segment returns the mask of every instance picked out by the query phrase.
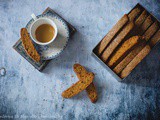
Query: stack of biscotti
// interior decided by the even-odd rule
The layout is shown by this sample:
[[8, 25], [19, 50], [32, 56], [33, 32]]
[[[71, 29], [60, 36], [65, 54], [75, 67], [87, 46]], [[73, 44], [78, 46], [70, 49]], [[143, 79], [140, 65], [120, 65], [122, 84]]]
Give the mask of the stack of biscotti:
[[78, 64], [74, 64], [73, 67], [74, 72], [76, 73], [77, 77], [80, 80], [74, 84], [62, 93], [62, 97], [66, 98], [70, 98], [76, 95], [84, 90], [86, 90], [86, 91], [91, 102], [94, 103], [97, 101], [98, 97], [97, 91], [93, 82], [94, 76], [95, 75], [91, 72], [88, 72], [82, 65]]
[[113, 27], [107, 34], [100, 42], [96, 47], [94, 51], [95, 54], [109, 67], [120, 77], [123, 78], [127, 77], [131, 72], [143, 59], [151, 50], [155, 45], [155, 44], [159, 42], [160, 38], [160, 34], [159, 21], [153, 16], [144, 8], [140, 5], [138, 4], [137, 6], [132, 9], [129, 13], [124, 15]]

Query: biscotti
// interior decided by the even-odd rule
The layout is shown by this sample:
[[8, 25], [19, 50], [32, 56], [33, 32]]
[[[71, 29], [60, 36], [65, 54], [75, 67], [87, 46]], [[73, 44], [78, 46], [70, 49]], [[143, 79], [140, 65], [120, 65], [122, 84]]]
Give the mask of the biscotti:
[[114, 26], [107, 34], [102, 40], [98, 46], [97, 49], [97, 54], [99, 55], [103, 52], [106, 47], [111, 41], [114, 37], [122, 28], [128, 21], [128, 16], [125, 14]]
[[124, 78], [129, 75], [130, 72], [143, 60], [143, 58], [147, 57], [145, 56], [149, 54], [147, 53], [149, 53], [151, 49], [149, 45], [146, 45], [135, 57], [122, 71], [120, 74], [120, 77], [123, 78]]
[[146, 42], [147, 41], [155, 34], [159, 27], [157, 22], [154, 22], [147, 30], [144, 34], [145, 38]]
[[[142, 15], [142, 14], [136, 19], [135, 23], [135, 27], [133, 31], [130, 36], [133, 35], [138, 35], [142, 36], [147, 29], [152, 25], [153, 21], [151, 15], [147, 16], [148, 15]], [[144, 18], [141, 17], [146, 17], [145, 20], [143, 20]]]
[[135, 24], [138, 28], [142, 23], [143, 23], [146, 18], [147, 18], [148, 14], [146, 10], [144, 10], [140, 16], [136, 19]]
[[141, 10], [141, 8], [136, 8], [132, 10], [128, 15], [129, 19], [131, 20], [129, 21], [134, 21], [136, 17], [140, 14]]
[[102, 55], [101, 58], [105, 63], [106, 61], [115, 49], [123, 40], [126, 36], [130, 33], [134, 26], [134, 23], [133, 22], [129, 22], [125, 27], [125, 28], [122, 29], [122, 30], [111, 43], [105, 50]]
[[[147, 18], [148, 14], [146, 10], [145, 10], [139, 15], [141, 16], [137, 16], [139, 17], [135, 20], [135, 25], [134, 29], [133, 29], [131, 34], [129, 35], [127, 39], [128, 39], [133, 36], [139, 35], [143, 35], [140, 33], [142, 33], [148, 28], [141, 29], [141, 26], [145, 20]], [[145, 24], [144, 23], [144, 25], [145, 25]], [[142, 28], [143, 28], [143, 27], [142, 26]]]
[[86, 88], [86, 89], [88, 96], [93, 104], [94, 103], [98, 100], [98, 95], [96, 89], [96, 88], [93, 82]]
[[138, 34], [141, 35], [147, 30], [147, 27], [148, 29], [153, 22], [151, 15], [149, 15], [145, 20], [141, 26], [139, 30], [138, 28]]
[[[146, 54], [147, 56], [148, 54], [151, 50], [151, 49], [153, 46], [154, 45], [158, 42], [159, 42], [160, 38], [159, 39], [160, 35], [160, 33], [158, 30], [154, 36], [153, 36], [149, 42], [137, 55], [126, 67], [127, 68], [124, 68], [120, 74], [120, 77], [123, 78], [129, 75], [129, 74], [135, 67], [136, 66], [140, 63], [138, 62], [141, 62], [142, 59], [145, 58]], [[149, 35], [151, 36], [148, 36], [145, 38], [149, 40], [153, 33], [151, 34]], [[155, 41], [157, 41], [152, 45], [150, 47], [150, 44], [152, 44], [154, 40]], [[155, 25], [157, 26], [156, 22]], [[152, 29], [152, 26], [151, 27]]]
[[[129, 53], [116, 67], [112, 70], [115, 71], [117, 74], [120, 73], [123, 68], [127, 66], [127, 65], [134, 57], [135, 56], [141, 51], [143, 46], [144, 46], [144, 44], [141, 46], [139, 46], [135, 48], [136, 49], [130, 52], [132, 53]], [[146, 41], [147, 41], [155, 34], [159, 27], [157, 22], [154, 22], [147, 30], [143, 35]]]
[[113, 71], [117, 74], [119, 74], [130, 62], [144, 47], [146, 44], [146, 42], [144, 41], [139, 45], [137, 46], [124, 58], [117, 66], [113, 68]]
[[62, 93], [62, 97], [66, 98], [70, 98], [76, 95], [87, 88], [93, 81], [94, 77], [94, 74], [92, 73], [85, 73], [87, 74], [83, 75], [80, 76], [81, 80], [80, 80], [74, 84]]
[[109, 63], [108, 61], [107, 65], [112, 68], [113, 67], [117, 65], [130, 51], [132, 49], [137, 45], [139, 45], [137, 44], [143, 41], [143, 37], [139, 36], [134, 36], [132, 37], [127, 40], [120, 46], [118, 50], [116, 50], [114, 54], [113, 54], [109, 60]]
[[30, 57], [32, 59], [36, 62], [39, 62], [40, 60], [40, 56], [36, 50], [31, 40], [27, 30], [26, 28], [22, 28], [21, 31], [21, 36], [22, 44], [26, 52]]
[[[93, 101], [93, 103], [97, 101], [98, 97], [98, 95], [95, 87], [93, 81], [86, 89], [88, 96], [90, 99], [92, 103]], [[81, 76], [85, 75], [87, 72], [85, 68], [79, 64], [74, 64], [73, 69], [79, 79], [80, 80], [81, 80]]]
[[[95, 55], [103, 64], [105, 66], [110, 69], [114, 74], [115, 72], [115, 78], [118, 80], [123, 80], [123, 78], [127, 77], [129, 74], [149, 52], [160, 40], [160, 27], [159, 29], [160, 22], [142, 6], [138, 3], [132, 10], [127, 13], [127, 15], [129, 20], [128, 21], [116, 35], [108, 44], [104, 49], [100, 55], [96, 55], [96, 49], [97, 47], [100, 43], [93, 49], [93, 55]], [[134, 45], [132, 46], [128, 45], [126, 42], [134, 36], [143, 36], [143, 40], [137, 43], [137, 41], [131, 45]], [[133, 22], [133, 27], [129, 32], [126, 36], [123, 32], [126, 27], [130, 22]], [[124, 36], [124, 37], [121, 36], [125, 35]]]
[[160, 30], [158, 30], [154, 36], [153, 36], [149, 42], [149, 45], [152, 47], [156, 45], [160, 40]]

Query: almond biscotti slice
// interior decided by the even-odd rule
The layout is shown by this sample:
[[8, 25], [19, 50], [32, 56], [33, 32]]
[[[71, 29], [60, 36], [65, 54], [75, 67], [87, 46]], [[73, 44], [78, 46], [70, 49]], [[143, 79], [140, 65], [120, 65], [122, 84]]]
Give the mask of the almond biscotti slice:
[[131, 50], [137, 45], [141, 42], [142, 42], [143, 38], [144, 37], [139, 36], [134, 36], [125, 41], [111, 57], [109, 60], [108, 64], [106, 64], [110, 67], [113, 67], [117, 65], [117, 63], [119, 63], [122, 59], [122, 58], [126, 56], [129, 51]]
[[141, 45], [136, 46], [123, 60], [119, 63], [118, 64], [118, 65], [114, 67], [113, 71], [117, 74], [119, 74], [130, 62], [131, 61], [132, 61], [137, 54], [145, 47], [146, 43], [145, 41], [141, 43], [139, 44]]
[[155, 22], [147, 29], [143, 35], [144, 36], [146, 41], [149, 41], [150, 39], [156, 32], [159, 28], [158, 22], [157, 21]]
[[35, 62], [39, 62], [40, 60], [40, 56], [36, 50], [31, 40], [28, 32], [26, 28], [22, 28], [21, 31], [21, 36], [22, 44], [26, 52], [29, 56], [29, 57], [35, 61]]
[[146, 45], [135, 57], [122, 71], [120, 74], [120, 77], [123, 78], [127, 77], [136, 66], [147, 56], [145, 55], [149, 55], [147, 54], [151, 51], [151, 47], [148, 45]]
[[125, 27], [125, 23], [126, 25], [129, 20], [127, 15], [125, 14], [113, 27], [102, 40], [98, 46], [97, 51], [97, 55], [100, 55], [104, 50], [107, 46], [112, 40], [116, 35], [123, 27], [124, 25]]
[[134, 21], [136, 18], [141, 12], [142, 11], [141, 8], [137, 7], [138, 8], [134, 8], [128, 15], [130, 21]]
[[105, 50], [101, 56], [101, 60], [102, 58], [103, 62], [106, 62], [110, 56], [120, 43], [124, 40], [126, 36], [130, 33], [134, 26], [134, 23], [133, 22], [129, 22], [122, 30], [116, 37], [109, 45]]
[[140, 28], [138, 30], [137, 28], [137, 32], [139, 35], [143, 35], [143, 33], [152, 25], [153, 21], [152, 17], [153, 16], [149, 15], [142, 24]]
[[[98, 96], [94, 83], [92, 82], [86, 89], [86, 91], [88, 95], [89, 99], [90, 97], [91, 102], [93, 102], [93, 103], [97, 101], [98, 97]], [[86, 74], [87, 72], [85, 68], [79, 64], [74, 64], [73, 68], [74, 70], [74, 71], [79, 79], [80, 81], [81, 79], [81, 74], [82, 76]]]
[[137, 19], [136, 18], [135, 24], [136, 26], [140, 26], [144, 21], [147, 17], [148, 15], [147, 11], [145, 9]]
[[92, 73], [87, 73], [84, 75], [80, 75], [81, 80], [80, 80], [74, 84], [62, 93], [62, 97], [66, 98], [70, 98], [76, 95], [87, 88], [92, 82], [94, 78], [94, 74]]
[[[159, 36], [160, 38], [160, 32], [157, 31], [155, 35], [154, 35], [146, 46], [141, 50], [129, 64], [124, 68], [120, 74], [120, 77], [123, 78], [124, 78], [129, 75], [130, 72], [144, 59], [148, 54], [151, 50], [152, 46], [153, 47], [152, 43], [154, 42], [152, 41], [156, 41], [156, 43], [160, 40]], [[152, 29], [147, 31], [151, 31], [149, 32], [150, 34], [150, 35], [146, 37], [147, 41], [148, 40], [151, 38], [149, 36], [152, 36], [152, 33], [150, 33], [151, 32], [155, 31], [153, 30], [154, 29], [152, 28], [157, 29], [157, 27], [151, 27]], [[157, 24], [152, 24], [155, 25]], [[155, 43], [154, 44], [155, 46]]]
[[[146, 42], [144, 43], [140, 46], [138, 46], [125, 57], [113, 70], [114, 71], [118, 74], [130, 63], [133, 59], [144, 47], [146, 43]], [[158, 30], [159, 26], [157, 22], [154, 22], [144, 33], [143, 35], [145, 40], [145, 41], [149, 41], [151, 44], [153, 40], [154, 42], [154, 38], [156, 40], [158, 40], [158, 38], [156, 38], [160, 36], [160, 32], [158, 36], [158, 32], [155, 32]]]
[[155, 46], [160, 40], [160, 31], [159, 29], [156, 33], [151, 39], [149, 43], [151, 47]]
[[148, 15], [148, 13], [145, 9], [135, 21], [135, 25], [134, 29], [131, 34], [133, 36], [137, 35], [141, 35], [140, 32], [144, 33], [142, 32], [146, 30], [147, 29], [141, 29], [142, 24], [143, 24], [146, 19]]
[[[144, 59], [148, 54], [151, 50], [152, 46], [153, 47], [152, 43], [155, 41], [156, 41], [156, 43], [160, 40], [159, 36], [160, 38], [160, 33], [158, 30], [155, 35], [154, 35], [146, 46], [141, 50], [129, 64], [124, 68], [120, 74], [120, 77], [123, 78], [124, 78], [129, 75], [130, 72]], [[148, 36], [145, 38], [148, 40], [151, 38]], [[152, 29], [155, 28], [153, 29], [157, 29], [157, 27], [152, 27]], [[153, 30], [147, 30], [151, 32], [148, 33], [155, 31]], [[152, 36], [152, 33], [149, 35]], [[155, 43], [154, 44], [155, 46]]]

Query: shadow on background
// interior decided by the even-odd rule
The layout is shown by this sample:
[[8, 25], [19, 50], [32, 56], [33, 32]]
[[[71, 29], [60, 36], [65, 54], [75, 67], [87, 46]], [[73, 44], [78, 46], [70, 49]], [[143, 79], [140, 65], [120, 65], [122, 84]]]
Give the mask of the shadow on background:
[[16, 112], [15, 111], [12, 104], [11, 103], [4, 95], [3, 98], [0, 98], [0, 120], [4, 120], [3, 119], [7, 120], [11, 120], [15, 119]]

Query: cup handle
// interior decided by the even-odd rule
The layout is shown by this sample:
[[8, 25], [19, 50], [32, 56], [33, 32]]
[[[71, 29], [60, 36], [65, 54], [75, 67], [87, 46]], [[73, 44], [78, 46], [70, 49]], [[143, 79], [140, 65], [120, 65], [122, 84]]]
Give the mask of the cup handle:
[[32, 16], [31, 17], [35, 20], [37, 20], [37, 18], [34, 13], [30, 15]]

